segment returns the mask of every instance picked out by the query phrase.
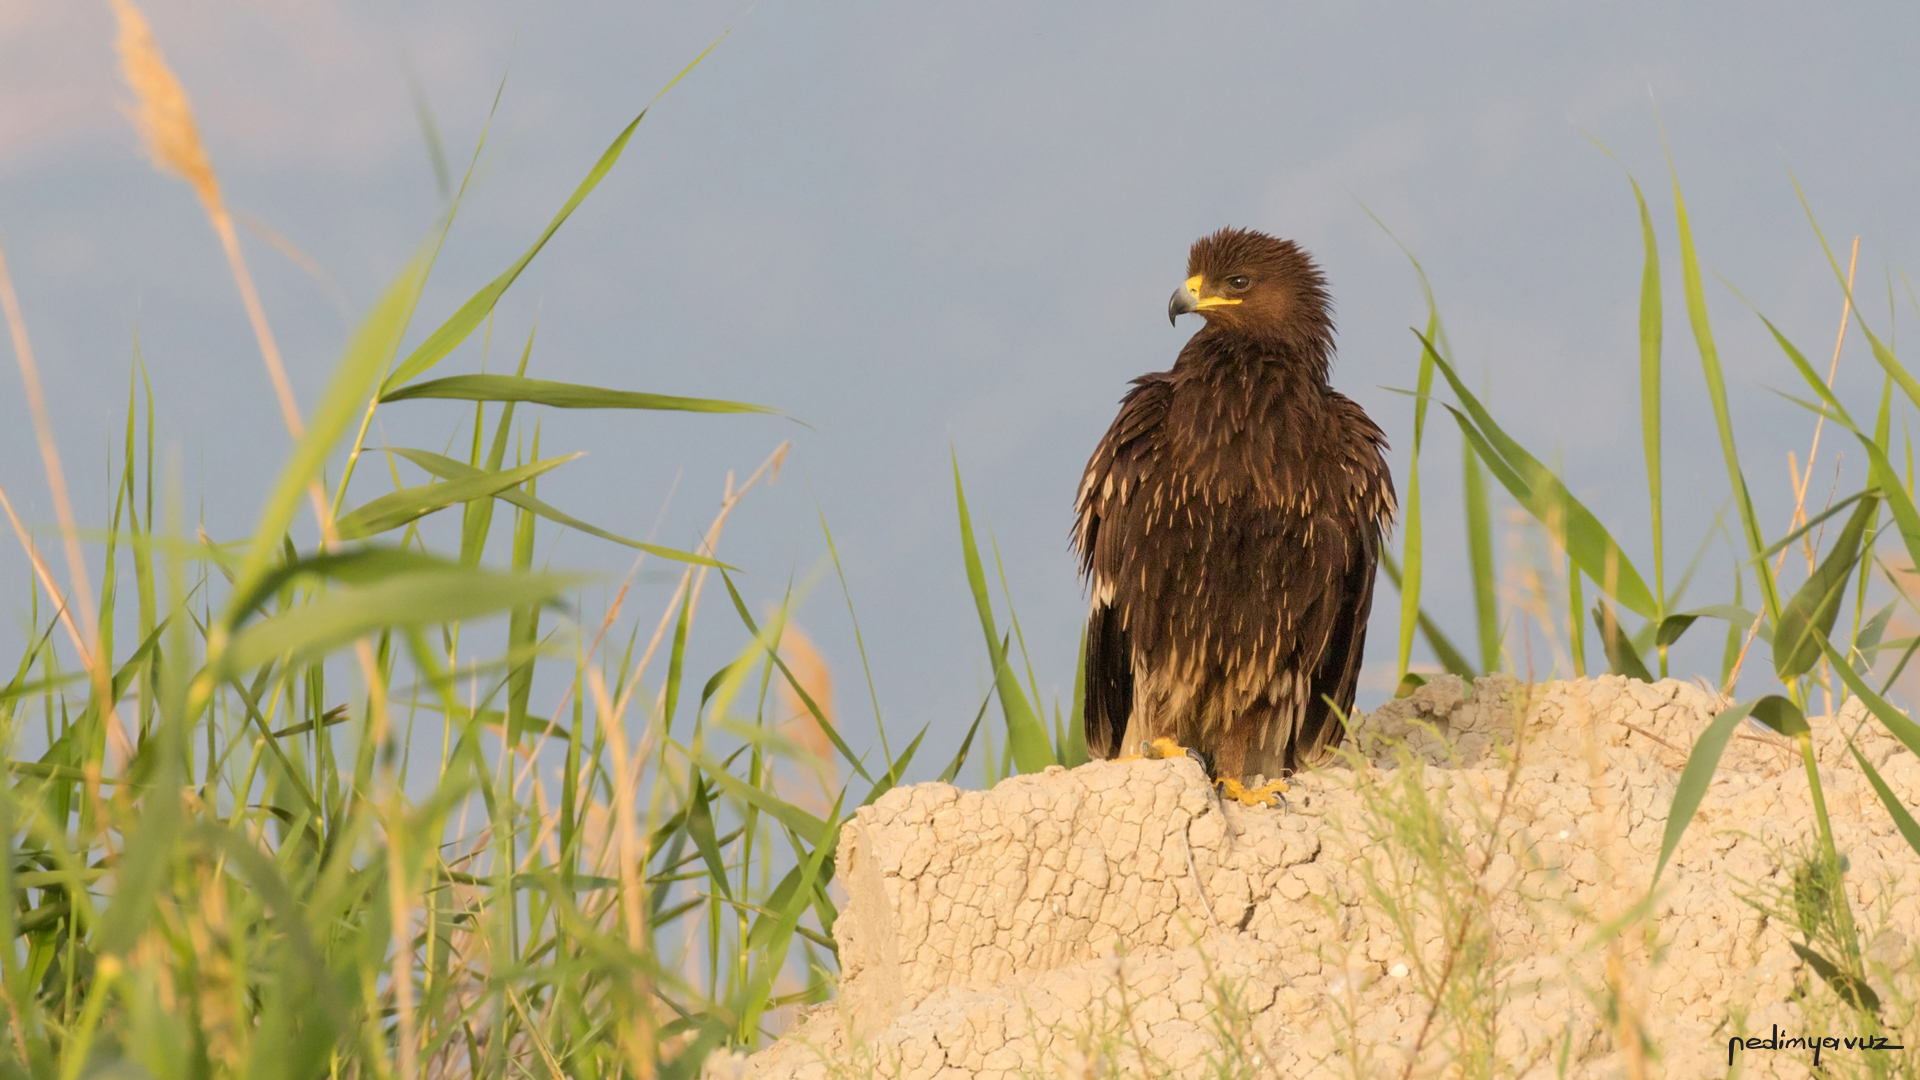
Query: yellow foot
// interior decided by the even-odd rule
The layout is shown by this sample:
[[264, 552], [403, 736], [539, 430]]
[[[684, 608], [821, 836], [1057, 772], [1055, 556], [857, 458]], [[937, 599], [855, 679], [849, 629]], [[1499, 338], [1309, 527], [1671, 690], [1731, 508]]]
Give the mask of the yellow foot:
[[1184, 747], [1171, 738], [1162, 736], [1139, 744], [1137, 752], [1124, 754], [1114, 760], [1127, 761], [1147, 759], [1172, 759], [1184, 756], [1192, 756], [1199, 760], [1198, 751]]
[[1255, 788], [1248, 788], [1235, 778], [1224, 778], [1216, 782], [1224, 796], [1238, 801], [1244, 805], [1266, 807], [1286, 807], [1285, 795], [1291, 788], [1284, 780], [1274, 780]]
[[1171, 759], [1184, 756], [1189, 753], [1188, 749], [1180, 745], [1173, 739], [1166, 737], [1161, 737], [1151, 740], [1142, 746], [1142, 757], [1154, 759]]

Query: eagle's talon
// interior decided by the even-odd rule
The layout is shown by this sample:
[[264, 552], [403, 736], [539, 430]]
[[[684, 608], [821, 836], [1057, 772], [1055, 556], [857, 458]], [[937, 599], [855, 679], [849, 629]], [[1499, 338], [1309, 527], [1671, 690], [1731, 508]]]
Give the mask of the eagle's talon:
[[1255, 788], [1248, 788], [1235, 778], [1224, 778], [1216, 782], [1223, 795], [1248, 806], [1286, 809], [1288, 805], [1285, 795], [1291, 786], [1284, 780], [1274, 780]]

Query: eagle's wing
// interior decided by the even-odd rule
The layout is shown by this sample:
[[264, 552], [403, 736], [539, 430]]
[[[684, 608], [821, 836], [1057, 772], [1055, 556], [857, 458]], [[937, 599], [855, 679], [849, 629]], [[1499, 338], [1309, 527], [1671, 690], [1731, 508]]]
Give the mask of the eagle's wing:
[[1324, 610], [1332, 614], [1323, 649], [1313, 662], [1310, 689], [1288, 767], [1311, 766], [1328, 746], [1339, 744], [1345, 735], [1344, 718], [1350, 718], [1363, 654], [1380, 546], [1396, 512], [1396, 499], [1391, 475], [1384, 460], [1385, 437], [1359, 406], [1341, 395], [1332, 394], [1330, 405], [1348, 436], [1341, 442], [1347, 458], [1341, 472], [1363, 480], [1351, 489], [1347, 510], [1356, 527], [1346, 533], [1344, 546], [1345, 572], [1331, 587]]
[[1097, 757], [1110, 758], [1118, 754], [1133, 705], [1132, 651], [1124, 606], [1116, 604], [1116, 579], [1124, 557], [1117, 535], [1103, 534], [1102, 523], [1130, 499], [1142, 498], [1141, 487], [1150, 471], [1163, 462], [1165, 453], [1164, 422], [1172, 394], [1172, 381], [1164, 372], [1138, 378], [1122, 402], [1120, 412], [1090, 458], [1076, 501], [1077, 520], [1073, 538], [1092, 597], [1086, 635], [1084, 729], [1088, 747]]
[[1291, 768], [1311, 766], [1328, 746], [1341, 743], [1352, 708], [1363, 655], [1381, 534], [1375, 529], [1362, 527], [1357, 546], [1350, 554], [1346, 571], [1323, 602], [1333, 621], [1311, 676], [1308, 695], [1293, 745]]

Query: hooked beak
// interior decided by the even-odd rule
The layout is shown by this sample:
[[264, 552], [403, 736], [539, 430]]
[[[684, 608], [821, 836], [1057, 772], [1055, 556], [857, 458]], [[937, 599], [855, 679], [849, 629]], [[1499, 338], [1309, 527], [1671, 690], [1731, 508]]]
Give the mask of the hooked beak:
[[1173, 293], [1168, 306], [1169, 323], [1174, 325], [1179, 315], [1196, 311], [1199, 298], [1198, 292], [1201, 281], [1199, 274], [1190, 278]]

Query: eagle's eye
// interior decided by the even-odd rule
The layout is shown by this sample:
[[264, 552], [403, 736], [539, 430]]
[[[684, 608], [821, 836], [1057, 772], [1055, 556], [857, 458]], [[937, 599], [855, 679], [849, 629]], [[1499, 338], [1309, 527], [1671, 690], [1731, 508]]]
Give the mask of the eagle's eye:
[[1250, 277], [1246, 275], [1235, 275], [1227, 278], [1225, 282], [1228, 287], [1235, 291], [1243, 291], [1249, 288], [1251, 283]]

